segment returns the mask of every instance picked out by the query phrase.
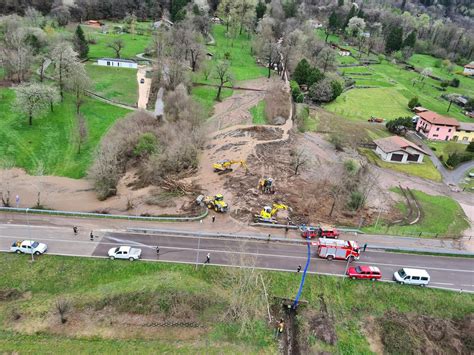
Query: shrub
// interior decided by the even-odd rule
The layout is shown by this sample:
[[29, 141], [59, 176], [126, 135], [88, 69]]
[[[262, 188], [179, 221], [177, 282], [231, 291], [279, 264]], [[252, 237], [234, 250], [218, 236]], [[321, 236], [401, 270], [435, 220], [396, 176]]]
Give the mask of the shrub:
[[313, 84], [318, 82], [324, 79], [324, 74], [320, 72], [320, 71], [318, 68], [312, 67], [308, 74], [307, 80], [306, 83], [309, 86], [313, 85]]
[[145, 133], [140, 137], [138, 142], [135, 147], [133, 152], [135, 156], [144, 156], [149, 155], [156, 152], [158, 143], [156, 136], [152, 133], [150, 132], [146, 132], [148, 133]]
[[302, 93], [300, 88], [298, 84], [295, 80], [291, 80], [293, 81], [290, 81], [290, 86], [293, 100], [297, 103], [302, 103], [304, 100], [304, 94]]
[[460, 80], [457, 78], [453, 78], [455, 79], [452, 79], [449, 85], [453, 87], [457, 87], [455, 88], [459, 87], [460, 83]]
[[356, 211], [363, 207], [364, 201], [364, 197], [362, 193], [358, 191], [353, 191], [350, 196], [348, 204], [348, 208], [352, 210], [352, 211]]
[[466, 151], [469, 152], [474, 153], [474, 141], [471, 141], [466, 148]]
[[399, 118], [389, 121], [386, 123], [386, 127], [388, 131], [392, 133], [399, 134], [401, 133], [401, 128], [403, 127], [407, 129], [407, 130], [412, 129], [413, 129], [413, 122], [411, 117], [399, 117]]
[[446, 165], [449, 167], [455, 168], [455, 167], [464, 162], [469, 161], [473, 159], [473, 155], [470, 153], [462, 153], [454, 152], [448, 156], [448, 158], [446, 161]]
[[304, 85], [307, 84], [307, 80], [311, 69], [311, 67], [307, 60], [303, 58], [297, 65], [294, 71], [292, 76], [295, 81], [300, 85]]
[[332, 98], [333, 100], [335, 99], [342, 94], [343, 90], [343, 88], [341, 84], [338, 80], [333, 80], [331, 83], [332, 88], [333, 90], [333, 94]]
[[445, 89], [450, 85], [451, 85], [452, 82], [448, 80], [443, 80], [440, 85], [443, 89]]
[[409, 108], [412, 109], [415, 107], [419, 106], [421, 105], [419, 101], [418, 97], [413, 97], [413, 98], [409, 100], [408, 105]]
[[330, 135], [329, 140], [334, 146], [337, 151], [343, 151], [343, 144], [342, 139], [339, 134], [334, 133]]

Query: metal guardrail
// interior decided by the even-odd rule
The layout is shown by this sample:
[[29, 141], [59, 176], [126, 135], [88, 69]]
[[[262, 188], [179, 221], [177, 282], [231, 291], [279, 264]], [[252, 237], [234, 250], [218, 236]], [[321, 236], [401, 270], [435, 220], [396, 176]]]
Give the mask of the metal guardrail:
[[[255, 222], [257, 223], [252, 223], [250, 224], [251, 226], [277, 228], [282, 228], [282, 229], [286, 228], [294, 230], [298, 230], [299, 226], [293, 225], [279, 224], [265, 223]], [[336, 227], [339, 231], [346, 232], [351, 232], [361, 234], [365, 234], [364, 232], [356, 228], [340, 227], [336, 226]], [[306, 227], [314, 227], [310, 225]]]
[[129, 220], [152, 221], [173, 221], [177, 222], [188, 221], [195, 221], [200, 220], [204, 218], [208, 215], [208, 208], [201, 215], [195, 216], [142, 216], [124, 215], [104, 214], [88, 212], [67, 211], [53, 210], [49, 210], [26, 208], [0, 207], [0, 212], [11, 212], [24, 213], [37, 214], [50, 215], [63, 216], [82, 217], [103, 218], [116, 219]]

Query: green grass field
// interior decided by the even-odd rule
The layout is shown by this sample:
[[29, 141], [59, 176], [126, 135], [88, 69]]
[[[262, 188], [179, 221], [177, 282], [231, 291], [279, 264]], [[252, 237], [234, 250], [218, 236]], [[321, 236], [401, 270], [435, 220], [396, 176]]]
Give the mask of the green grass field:
[[135, 55], [145, 52], [145, 48], [149, 46], [151, 41], [151, 35], [147, 34], [141, 35], [136, 34], [132, 35], [128, 33], [118, 34], [110, 33], [104, 34], [96, 29], [90, 28], [87, 26], [83, 26], [84, 31], [88, 39], [92, 39], [97, 43], [93, 44], [89, 44], [89, 58], [94, 59], [106, 57], [115, 58], [115, 53], [112, 49], [107, 47], [107, 44], [113, 41], [114, 39], [119, 38], [123, 40], [125, 45], [121, 53], [121, 58], [134, 59]]
[[412, 175], [431, 180], [436, 181], [442, 181], [441, 175], [428, 157], [424, 157], [423, 163], [419, 164], [410, 164], [392, 163], [386, 162], [381, 160], [377, 154], [373, 150], [366, 148], [359, 148], [360, 152], [365, 155], [371, 163], [376, 165], [382, 168], [389, 169], [407, 174]]
[[467, 145], [460, 143], [453, 142], [437, 141], [427, 141], [428, 146], [433, 150], [435, 154], [440, 160], [445, 161], [449, 155], [455, 152], [458, 153], [462, 153], [466, 151]]
[[93, 82], [93, 86], [92, 91], [109, 99], [131, 105], [136, 105], [138, 98], [137, 70], [136, 69], [109, 67], [99, 66], [89, 62], [86, 66], [87, 73]]
[[[469, 223], [465, 214], [458, 202], [449, 197], [428, 195], [420, 191], [414, 190], [414, 194], [422, 209], [422, 217], [420, 222], [414, 225], [398, 226], [400, 225], [390, 226], [386, 225], [383, 221], [376, 226], [378, 227], [373, 226], [364, 228], [364, 231], [370, 233], [381, 233], [399, 235], [418, 235], [421, 233], [426, 233], [426, 235], [431, 236], [436, 234], [440, 236], [460, 237], [462, 232], [469, 227]], [[397, 207], [403, 212], [407, 211], [406, 202], [402, 202]], [[400, 193], [399, 189], [395, 187], [394, 191]]]
[[266, 102], [265, 100], [261, 100], [257, 105], [249, 109], [252, 116], [252, 123], [258, 125], [268, 124], [268, 120], [265, 113]]
[[[193, 265], [141, 262], [113, 262], [106, 260], [52, 256], [42, 256], [31, 265], [29, 257], [0, 253], [0, 267], [3, 271], [0, 280], [0, 290], [15, 289], [25, 296], [9, 301], [0, 302], [0, 348], [6, 353], [51, 353], [51, 348], [63, 352], [97, 354], [108, 353], [148, 353], [165, 352], [225, 354], [244, 353], [278, 353], [277, 343], [272, 336], [273, 328], [266, 326], [266, 308], [259, 318], [252, 319], [254, 330], [246, 335], [240, 334], [234, 322], [223, 314], [231, 292], [237, 286], [234, 272], [227, 268], [201, 267], [196, 270]], [[311, 354], [324, 347], [329, 353], [347, 354], [370, 354], [369, 344], [363, 333], [368, 318], [382, 319], [387, 311], [415, 314], [458, 320], [473, 312], [473, 295], [383, 283], [355, 282], [334, 277], [308, 275], [301, 299], [309, 303], [300, 309], [299, 322], [307, 322], [306, 311], [318, 312], [323, 298], [336, 330], [338, 341], [333, 347], [313, 338], [308, 340], [311, 345]], [[185, 307], [187, 313], [180, 313], [205, 325], [198, 332], [184, 328], [164, 328], [151, 330], [143, 326], [137, 334], [136, 327], [126, 327], [118, 321], [110, 325], [106, 318], [113, 314], [123, 314], [122, 319], [136, 319], [142, 316], [162, 316], [168, 314], [170, 305], [181, 300], [188, 300], [181, 307]], [[262, 271], [269, 301], [273, 303], [276, 297], [294, 297], [300, 281], [300, 274]], [[68, 299], [73, 306], [66, 316], [77, 320], [61, 326], [54, 306], [59, 299]], [[80, 314], [87, 314], [87, 322], [80, 322]], [[189, 304], [201, 305], [196, 308], [189, 308]], [[13, 314], [19, 314], [21, 318], [14, 320]], [[123, 338], [113, 338], [120, 333]]]
[[27, 118], [21, 116], [12, 110], [11, 105], [15, 96], [14, 91], [9, 89], [0, 89], [0, 111], [2, 115], [0, 122], [0, 157], [4, 160], [13, 162], [15, 166], [23, 168], [30, 174], [35, 174], [41, 166], [44, 170], [44, 174], [79, 178], [85, 176], [86, 172], [92, 161], [93, 153], [101, 138], [110, 126], [118, 119], [126, 115], [130, 111], [87, 98], [80, 110], [87, 120], [89, 137], [83, 146], [81, 154], [77, 154], [77, 146], [75, 142], [76, 132], [75, 106], [71, 97], [66, 95], [65, 102], [55, 107], [54, 113], [49, 112], [45, 117], [33, 120], [33, 126], [28, 125]]
[[[210, 117], [213, 113], [213, 108], [216, 103], [215, 99], [217, 94], [217, 90], [213, 87], [200, 86], [196, 86], [192, 88], [192, 96], [195, 100], [201, 104], [205, 112], [206, 117]], [[221, 99], [224, 99], [233, 95], [233, 89], [223, 89], [221, 93]]]
[[[442, 93], [461, 93], [472, 97], [474, 90], [474, 80], [456, 75], [462, 82], [459, 88], [449, 87], [446, 92], [439, 91], [434, 87], [439, 86], [439, 82], [430, 78], [424, 79], [424, 85], [419, 83], [413, 85], [413, 80], [417, 80], [421, 76], [417, 73], [408, 71], [385, 60], [382, 64], [378, 64], [367, 67], [360, 67], [340, 68], [344, 74], [355, 79], [357, 85], [376, 86], [380, 88], [367, 88], [353, 89], [344, 93], [334, 101], [325, 106], [328, 110], [339, 114], [347, 118], [355, 120], [365, 120], [373, 116], [379, 116], [389, 120], [402, 116], [413, 116], [407, 106], [409, 100], [413, 97], [417, 96], [423, 106], [440, 114], [450, 116], [460, 121], [469, 122], [469, 118], [462, 113], [462, 109], [455, 105], [447, 112], [449, 102], [440, 98]], [[359, 75], [365, 73], [371, 75]]]

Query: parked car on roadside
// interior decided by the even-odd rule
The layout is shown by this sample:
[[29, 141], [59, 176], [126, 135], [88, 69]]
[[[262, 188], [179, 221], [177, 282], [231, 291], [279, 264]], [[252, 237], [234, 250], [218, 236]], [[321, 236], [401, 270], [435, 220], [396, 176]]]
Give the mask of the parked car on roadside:
[[133, 248], [129, 246], [119, 246], [121, 247], [111, 248], [108, 252], [108, 256], [111, 260], [118, 259], [127, 259], [131, 261], [138, 260], [141, 256], [142, 250], [137, 248]]
[[402, 268], [394, 273], [393, 277], [394, 281], [395, 281], [401, 284], [409, 284], [423, 286], [427, 286], [430, 281], [430, 276], [426, 270], [418, 269], [406, 268]]
[[12, 245], [10, 249], [11, 252], [14, 252], [19, 254], [22, 253], [29, 254], [40, 255], [45, 253], [47, 249], [47, 245], [43, 243], [41, 243], [31, 240], [25, 240], [21, 241], [15, 241]]
[[145, 80], [144, 78], [141, 78], [140, 81], [141, 84], [144, 84]]
[[369, 279], [373, 281], [380, 279], [382, 276], [380, 269], [378, 267], [361, 265], [362, 266], [357, 266], [348, 268], [346, 275], [352, 279]]

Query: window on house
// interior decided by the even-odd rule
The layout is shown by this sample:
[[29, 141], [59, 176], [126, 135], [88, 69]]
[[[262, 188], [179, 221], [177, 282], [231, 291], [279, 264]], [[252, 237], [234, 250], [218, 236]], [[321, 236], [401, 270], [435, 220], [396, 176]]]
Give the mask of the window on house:
[[448, 132], [451, 132], [451, 129], [448, 129]]
[[433, 134], [433, 137], [438, 137], [438, 135], [437, 134]]
[[439, 131], [441, 129], [438, 127], [437, 126], [436, 131]]
[[110, 66], [110, 62], [108, 60], [107, 62], [107, 66]]

